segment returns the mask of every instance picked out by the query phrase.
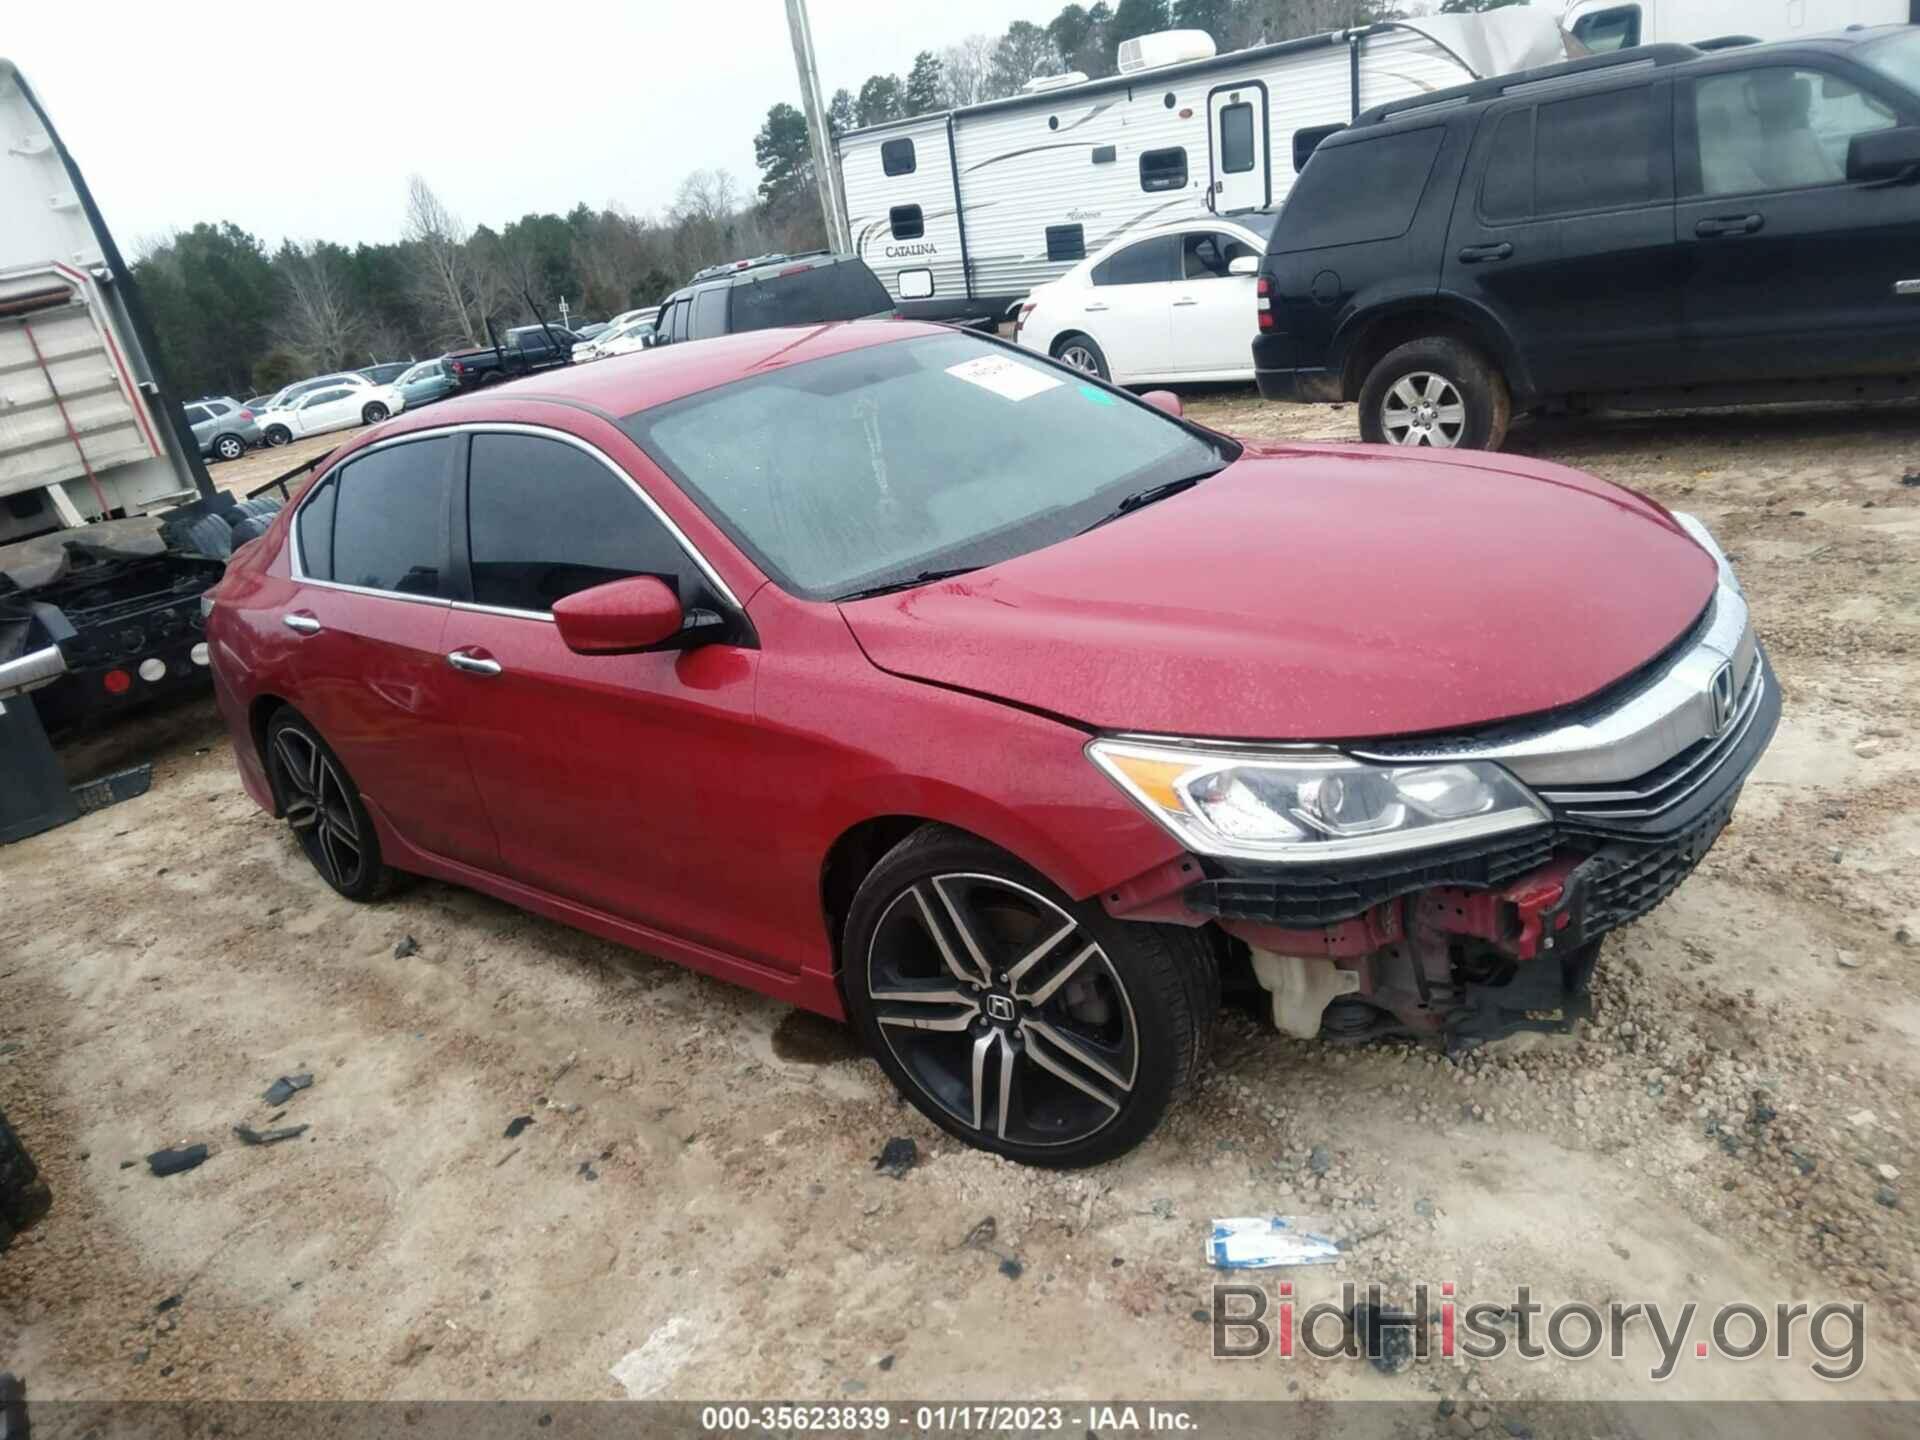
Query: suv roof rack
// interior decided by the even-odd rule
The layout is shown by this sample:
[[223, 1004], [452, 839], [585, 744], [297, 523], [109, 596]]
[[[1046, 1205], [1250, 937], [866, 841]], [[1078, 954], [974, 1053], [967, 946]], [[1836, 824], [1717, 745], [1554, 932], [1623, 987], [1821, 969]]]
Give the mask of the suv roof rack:
[[688, 283], [692, 284], [768, 265], [797, 261], [833, 254], [828, 248], [792, 253], [776, 252], [705, 267], [694, 275]]
[[1690, 44], [1664, 43], [1633, 47], [1484, 79], [1426, 94], [1375, 106], [1356, 117], [1351, 128], [1364, 127], [1423, 110], [1487, 101], [1534, 89], [1577, 85], [1622, 69], [1665, 67], [1701, 58], [1703, 52]]

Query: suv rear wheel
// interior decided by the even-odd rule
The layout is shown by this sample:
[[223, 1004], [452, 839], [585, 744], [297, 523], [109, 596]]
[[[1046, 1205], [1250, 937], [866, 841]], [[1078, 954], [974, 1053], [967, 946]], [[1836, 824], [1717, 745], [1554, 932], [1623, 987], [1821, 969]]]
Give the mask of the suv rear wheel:
[[1511, 397], [1505, 380], [1480, 352], [1462, 341], [1436, 336], [1410, 341], [1391, 350], [1375, 364], [1364, 382], [1359, 399], [1361, 438], [1376, 444], [1497, 450], [1505, 439], [1511, 415]]

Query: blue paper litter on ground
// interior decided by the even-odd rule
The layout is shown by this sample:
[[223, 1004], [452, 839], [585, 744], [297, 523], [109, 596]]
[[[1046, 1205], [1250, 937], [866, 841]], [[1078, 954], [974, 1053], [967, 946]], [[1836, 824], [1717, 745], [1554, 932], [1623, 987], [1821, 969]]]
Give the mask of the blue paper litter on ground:
[[1328, 1236], [1303, 1228], [1297, 1218], [1270, 1216], [1214, 1219], [1207, 1247], [1207, 1260], [1212, 1267], [1226, 1269], [1263, 1268], [1330, 1263], [1339, 1258], [1339, 1244]]

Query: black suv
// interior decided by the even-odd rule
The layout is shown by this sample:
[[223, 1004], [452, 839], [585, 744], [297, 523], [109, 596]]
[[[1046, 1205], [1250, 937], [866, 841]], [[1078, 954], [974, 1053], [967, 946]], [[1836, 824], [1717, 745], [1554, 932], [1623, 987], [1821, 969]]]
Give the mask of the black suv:
[[1920, 390], [1920, 27], [1878, 27], [1806, 40], [1705, 52], [1684, 46], [1648, 46], [1488, 80], [1376, 108], [1319, 144], [1288, 197], [1258, 282], [1260, 332], [1252, 349], [1262, 396], [1285, 400], [1358, 399], [1362, 437], [1374, 442], [1498, 448], [1513, 408], [1601, 400], [1638, 406], [1845, 398]]
[[815, 252], [801, 255], [768, 255], [708, 268], [662, 302], [650, 346], [780, 326], [854, 319], [894, 314], [893, 300], [865, 262], [857, 257]]

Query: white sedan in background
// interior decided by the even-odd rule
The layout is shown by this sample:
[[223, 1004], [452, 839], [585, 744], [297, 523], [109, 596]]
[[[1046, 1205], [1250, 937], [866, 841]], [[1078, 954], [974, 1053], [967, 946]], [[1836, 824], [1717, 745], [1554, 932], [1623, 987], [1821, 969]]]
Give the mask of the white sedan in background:
[[1020, 344], [1119, 384], [1190, 381], [1249, 381], [1254, 378], [1251, 345], [1256, 333], [1256, 273], [1277, 216], [1259, 211], [1231, 217], [1203, 217], [1120, 238], [1052, 282], [1033, 290], [1019, 308], [1015, 340]]
[[284, 445], [294, 439], [367, 424], [375, 424], [403, 411], [407, 403], [398, 387], [368, 383], [349, 384], [345, 377], [339, 377], [335, 383], [307, 391], [281, 408], [271, 409], [255, 418], [263, 437], [269, 445]]
[[601, 332], [589, 340], [573, 347], [572, 357], [576, 363], [643, 348], [639, 335], [652, 332], [660, 307], [643, 307], [616, 315]]

